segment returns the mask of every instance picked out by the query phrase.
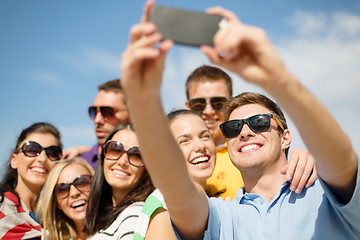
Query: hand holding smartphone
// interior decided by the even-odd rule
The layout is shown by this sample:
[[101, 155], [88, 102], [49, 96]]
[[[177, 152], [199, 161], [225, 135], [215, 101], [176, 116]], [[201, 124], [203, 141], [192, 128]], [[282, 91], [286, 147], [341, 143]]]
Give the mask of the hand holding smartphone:
[[213, 38], [218, 29], [227, 22], [224, 17], [217, 15], [213, 15], [192, 11], [155, 5], [150, 10], [149, 21], [153, 23], [157, 26], [157, 31], [163, 35], [163, 39], [172, 39], [175, 43], [193, 46], [197, 46], [206, 45], [213, 46]]

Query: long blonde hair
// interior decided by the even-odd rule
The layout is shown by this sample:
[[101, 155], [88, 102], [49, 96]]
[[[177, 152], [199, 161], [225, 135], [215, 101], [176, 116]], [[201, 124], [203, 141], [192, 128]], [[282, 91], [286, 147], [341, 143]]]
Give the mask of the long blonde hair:
[[60, 161], [51, 171], [48, 177], [43, 190], [43, 195], [38, 202], [36, 209], [36, 215], [39, 219], [42, 224], [44, 232], [49, 234], [50, 239], [59, 240], [70, 239], [77, 239], [77, 234], [74, 222], [68, 217], [59, 209], [58, 210], [56, 199], [53, 193], [55, 185], [56, 185], [60, 175], [64, 168], [71, 164], [77, 163], [85, 167], [93, 177], [94, 171], [87, 161], [80, 157], [76, 157], [74, 158]]

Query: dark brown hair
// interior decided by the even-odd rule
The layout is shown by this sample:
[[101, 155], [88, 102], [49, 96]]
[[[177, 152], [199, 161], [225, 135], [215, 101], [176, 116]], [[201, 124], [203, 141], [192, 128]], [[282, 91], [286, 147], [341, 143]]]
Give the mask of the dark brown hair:
[[[137, 186], [126, 195], [125, 197], [117, 206], [113, 207], [112, 196], [112, 188], [106, 180], [104, 174], [104, 163], [105, 155], [102, 149], [100, 157], [100, 161], [97, 165], [91, 187], [88, 205], [86, 212], [85, 224], [84, 231], [90, 234], [92, 234], [111, 225], [111, 224], [124, 209], [133, 203], [140, 201], [145, 201], [148, 196], [155, 190], [155, 188], [147, 171], [146, 167]], [[131, 123], [125, 123], [118, 126], [108, 137], [105, 142], [112, 139], [117, 132], [124, 129], [130, 129], [134, 131]]]
[[209, 82], [216, 81], [225, 81], [228, 89], [229, 97], [231, 97], [233, 93], [232, 83], [232, 79], [231, 78], [226, 72], [221, 69], [217, 67], [205, 65], [201, 66], [196, 69], [188, 76], [186, 84], [186, 95], [188, 100], [189, 98], [189, 91], [191, 84], [202, 82], [211, 81]]
[[103, 90], [104, 91], [123, 92], [123, 90], [121, 86], [121, 80], [119, 79], [115, 79], [111, 80], [99, 85], [98, 88], [99, 91]]

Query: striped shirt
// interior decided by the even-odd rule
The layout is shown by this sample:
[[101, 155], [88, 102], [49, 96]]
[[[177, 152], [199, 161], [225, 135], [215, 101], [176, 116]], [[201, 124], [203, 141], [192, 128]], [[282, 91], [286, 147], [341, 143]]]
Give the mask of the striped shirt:
[[37, 221], [31, 216], [31, 212], [27, 209], [24, 203], [20, 199], [20, 204], [18, 197], [14, 193], [8, 192], [4, 192], [4, 200], [0, 207], [0, 239], [41, 239], [41, 227]]
[[135, 231], [134, 235], [133, 240], [143, 240], [145, 237], [149, 224], [151, 217], [155, 212], [157, 209], [162, 208], [167, 209], [164, 199], [164, 198], [159, 189], [156, 189], [146, 200], [143, 208], [140, 214], [139, 218]]
[[102, 240], [111, 239], [126, 240], [130, 240], [133, 238], [135, 226], [136, 226], [140, 213], [144, 205], [144, 202], [135, 202], [123, 210], [118, 216], [115, 220], [108, 228], [101, 230], [90, 237], [89, 240]]

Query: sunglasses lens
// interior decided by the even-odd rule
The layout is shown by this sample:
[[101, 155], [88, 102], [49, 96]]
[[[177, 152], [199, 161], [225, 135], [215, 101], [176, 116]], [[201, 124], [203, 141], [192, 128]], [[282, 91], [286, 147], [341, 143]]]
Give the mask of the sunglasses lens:
[[104, 148], [105, 152], [105, 157], [110, 160], [115, 160], [119, 159], [119, 158], [124, 152], [124, 148], [122, 144], [120, 142], [116, 141], [111, 141], [107, 142]]
[[38, 143], [31, 141], [29, 141], [24, 144], [22, 149], [24, 154], [29, 157], [33, 157], [38, 156], [41, 152], [43, 148]]
[[195, 98], [197, 99], [193, 99], [189, 101], [190, 108], [194, 111], [198, 112], [202, 112], [205, 109], [206, 105], [206, 100], [203, 98]]
[[228, 138], [232, 138], [238, 136], [240, 133], [243, 126], [243, 121], [241, 120], [230, 120], [232, 121], [228, 121], [221, 124], [220, 127], [224, 136], [224, 137]]
[[248, 123], [250, 128], [255, 132], [262, 132], [266, 131], [270, 128], [270, 124], [272, 115], [270, 114], [262, 114], [260, 115], [256, 115], [249, 118], [248, 119]]
[[60, 147], [56, 146], [51, 146], [47, 148], [46, 149], [46, 153], [50, 160], [55, 161], [60, 160], [62, 156], [62, 149]]
[[97, 110], [96, 107], [91, 106], [90, 108], [89, 106], [88, 112], [91, 119], [94, 120], [96, 115]]
[[73, 185], [80, 191], [84, 193], [86, 193], [90, 192], [91, 178], [91, 176], [89, 175], [83, 175], [77, 178], [73, 181]]
[[61, 184], [57, 184], [54, 189], [55, 197], [58, 199], [62, 199], [67, 197], [69, 192], [70, 188], [71, 185], [67, 183], [59, 183]]
[[144, 164], [141, 155], [139, 147], [131, 147], [127, 152], [129, 159], [130, 163], [135, 166], [144, 166]]
[[212, 98], [211, 99], [211, 104], [212, 108], [216, 111], [221, 111], [225, 104], [227, 100], [225, 97], [214, 97]]
[[100, 109], [101, 113], [104, 118], [110, 118], [114, 117], [115, 113], [114, 109], [112, 107], [108, 107], [106, 106], [104, 107], [100, 107]]

